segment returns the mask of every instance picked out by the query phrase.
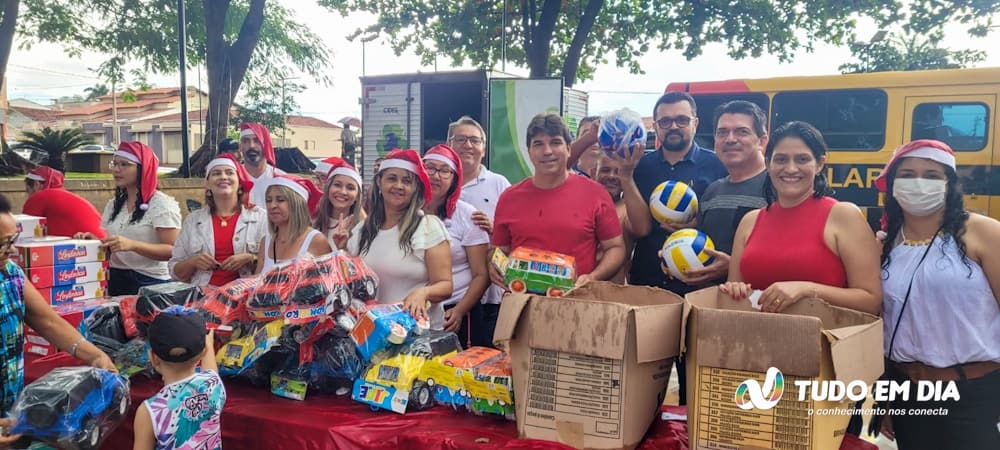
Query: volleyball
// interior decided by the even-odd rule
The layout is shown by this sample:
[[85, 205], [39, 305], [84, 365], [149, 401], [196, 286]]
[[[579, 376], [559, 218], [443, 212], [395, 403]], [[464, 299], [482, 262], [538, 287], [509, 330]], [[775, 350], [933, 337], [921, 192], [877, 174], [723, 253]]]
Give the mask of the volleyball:
[[603, 151], [609, 156], [616, 154], [621, 157], [626, 157], [631, 154], [633, 145], [642, 144], [645, 148], [646, 138], [646, 131], [642, 119], [639, 114], [626, 108], [603, 116], [600, 123], [598, 138], [598, 142]]
[[684, 182], [669, 180], [658, 185], [653, 191], [649, 199], [649, 206], [652, 217], [660, 223], [688, 223], [696, 216], [698, 209], [698, 200], [694, 191]]
[[709, 236], [698, 230], [691, 228], [687, 228], [676, 231], [665, 240], [661, 254], [664, 264], [673, 277], [679, 277], [690, 269], [700, 269], [713, 262], [714, 258], [707, 253], [705, 249], [714, 249], [714, 245]]

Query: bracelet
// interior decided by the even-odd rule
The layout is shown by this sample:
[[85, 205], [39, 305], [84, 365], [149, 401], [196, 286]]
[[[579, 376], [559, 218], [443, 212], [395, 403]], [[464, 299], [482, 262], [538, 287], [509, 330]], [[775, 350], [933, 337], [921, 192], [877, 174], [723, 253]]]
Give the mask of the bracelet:
[[75, 359], [77, 356], [77, 350], [80, 344], [85, 339], [82, 337], [76, 341], [71, 347], [70, 349], [70, 353]]

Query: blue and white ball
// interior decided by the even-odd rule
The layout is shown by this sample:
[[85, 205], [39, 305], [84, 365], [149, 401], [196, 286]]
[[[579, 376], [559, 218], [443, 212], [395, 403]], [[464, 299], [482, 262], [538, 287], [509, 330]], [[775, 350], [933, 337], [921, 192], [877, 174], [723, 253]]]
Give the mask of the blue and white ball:
[[661, 224], [674, 223], [684, 224], [692, 221], [698, 212], [698, 199], [693, 189], [684, 182], [670, 180], [662, 183], [654, 189], [649, 199], [649, 205], [651, 216]]
[[661, 255], [664, 264], [673, 277], [679, 277], [691, 269], [701, 269], [713, 262], [714, 258], [705, 251], [705, 249], [715, 249], [714, 244], [708, 235], [698, 230], [691, 228], [685, 228], [675, 232], [666, 239], [662, 248]]
[[646, 145], [646, 131], [641, 117], [636, 113], [626, 108], [609, 114], [601, 118], [598, 136], [598, 143], [602, 150], [609, 156], [616, 154], [620, 157], [626, 157], [631, 155], [632, 149], [636, 144]]

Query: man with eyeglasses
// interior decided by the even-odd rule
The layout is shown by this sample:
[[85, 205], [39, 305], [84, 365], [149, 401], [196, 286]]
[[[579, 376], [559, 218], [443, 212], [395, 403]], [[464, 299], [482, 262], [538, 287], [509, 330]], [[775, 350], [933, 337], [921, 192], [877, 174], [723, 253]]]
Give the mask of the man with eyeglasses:
[[100, 239], [105, 238], [105, 232], [101, 226], [101, 216], [94, 205], [79, 195], [64, 189], [64, 177], [62, 172], [46, 166], [39, 166], [27, 174], [25, 178], [25, 187], [28, 197], [22, 209], [23, 214], [47, 218], [47, 235], [71, 237], [81, 232], [88, 232]]

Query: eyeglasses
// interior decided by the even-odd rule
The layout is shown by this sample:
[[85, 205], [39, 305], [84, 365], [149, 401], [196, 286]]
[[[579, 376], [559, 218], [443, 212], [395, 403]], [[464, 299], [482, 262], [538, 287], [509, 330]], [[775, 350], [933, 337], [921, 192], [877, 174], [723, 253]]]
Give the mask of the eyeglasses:
[[687, 128], [691, 123], [694, 117], [684, 116], [679, 116], [674, 118], [668, 117], [662, 117], [656, 121], [657, 126], [662, 129], [667, 129], [671, 127], [671, 124], [675, 124], [679, 128]]
[[449, 168], [425, 167], [426, 171], [429, 176], [433, 176], [437, 175], [445, 179], [449, 178], [455, 173]]
[[5, 252], [11, 249], [18, 240], [21, 233], [17, 232], [9, 238], [5, 240], [0, 241], [0, 252]]
[[113, 170], [117, 168], [121, 168], [123, 169], [131, 166], [135, 166], [136, 164], [130, 162], [118, 161], [111, 161], [108, 166], [109, 168]]
[[463, 145], [467, 143], [476, 146], [480, 145], [484, 142], [481, 138], [472, 136], [454, 136], [450, 139], [452, 143], [458, 145]]

